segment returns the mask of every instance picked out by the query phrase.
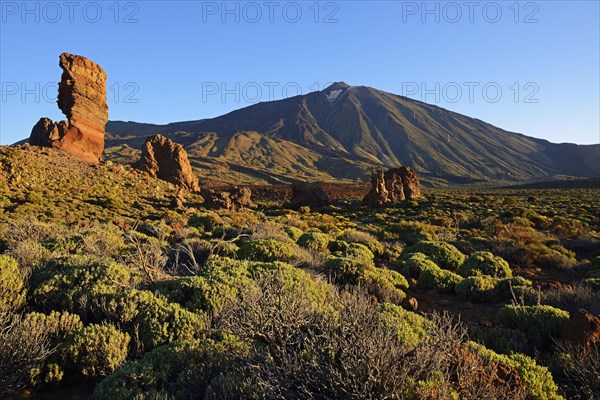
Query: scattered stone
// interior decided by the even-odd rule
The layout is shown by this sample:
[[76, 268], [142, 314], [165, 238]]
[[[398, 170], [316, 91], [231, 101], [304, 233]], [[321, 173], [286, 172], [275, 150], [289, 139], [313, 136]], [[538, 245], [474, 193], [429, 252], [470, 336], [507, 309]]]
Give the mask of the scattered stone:
[[179, 208], [183, 207], [185, 200], [185, 189], [182, 187], [180, 187], [175, 194], [171, 201], [171, 207], [175, 208]]
[[571, 313], [569, 321], [564, 325], [561, 331], [561, 338], [570, 342], [576, 345], [583, 346], [586, 352], [592, 345], [600, 343], [600, 318], [597, 317], [583, 309], [579, 309]]
[[412, 311], [417, 311], [419, 306], [418, 301], [416, 298], [412, 297], [406, 297], [402, 303], [402, 307], [407, 310]]
[[312, 183], [299, 181], [292, 182], [291, 207], [298, 208], [303, 206], [314, 207], [320, 207], [329, 205], [330, 201], [321, 183]]
[[223, 209], [231, 211], [241, 210], [249, 208], [253, 206], [251, 199], [251, 189], [244, 187], [234, 187], [226, 191], [222, 190], [202, 189], [201, 194], [204, 200], [204, 207], [210, 209]]
[[106, 85], [107, 75], [101, 67], [92, 61], [84, 57], [63, 52], [60, 57], [59, 64], [63, 71], [59, 85], [58, 96], [58, 106], [67, 117], [67, 121], [54, 122], [48, 118], [41, 118], [33, 128], [29, 140], [30, 145], [57, 148], [77, 156], [84, 160], [95, 163], [99, 162], [104, 146], [105, 126], [108, 120], [108, 108], [106, 100]]
[[147, 138], [142, 148], [142, 152], [140, 160], [134, 163], [133, 167], [145, 172], [154, 177], [161, 179], [192, 191], [198, 191], [199, 187], [198, 180], [193, 172], [186, 152], [182, 145], [178, 144], [162, 135], [158, 134]]
[[382, 169], [378, 168], [372, 169], [371, 173], [370, 190], [363, 199], [363, 204], [373, 207], [381, 207], [390, 204], [394, 204], [406, 200], [410, 200], [421, 197], [419, 181], [413, 170], [409, 167], [391, 168], [384, 173]]
[[487, 328], [491, 328], [495, 325], [493, 323], [490, 319], [483, 317], [480, 321], [480, 325]]

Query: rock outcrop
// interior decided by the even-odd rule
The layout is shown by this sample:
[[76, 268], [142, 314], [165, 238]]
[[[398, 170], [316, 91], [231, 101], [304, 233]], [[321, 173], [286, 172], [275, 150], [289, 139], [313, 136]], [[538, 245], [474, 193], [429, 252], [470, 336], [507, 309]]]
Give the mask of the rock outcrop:
[[223, 209], [231, 211], [235, 211], [249, 208], [253, 206], [251, 199], [251, 189], [244, 187], [234, 187], [227, 190], [221, 190], [205, 189], [200, 192], [204, 200], [204, 207], [210, 209]]
[[194, 175], [186, 152], [182, 145], [178, 144], [162, 135], [158, 134], [147, 138], [142, 148], [142, 152], [140, 160], [133, 164], [133, 167], [146, 172], [152, 176], [185, 188], [191, 191], [195, 191], [199, 190], [198, 178]]
[[59, 85], [58, 96], [58, 106], [67, 117], [67, 121], [54, 122], [47, 118], [43, 118], [33, 127], [29, 140], [30, 145], [58, 148], [75, 155], [87, 161], [98, 163], [104, 148], [104, 142], [105, 126], [108, 120], [108, 108], [106, 100], [106, 85], [107, 75], [101, 67], [92, 61], [84, 57], [63, 52], [60, 57], [59, 65], [63, 71]]
[[569, 320], [563, 327], [561, 331], [561, 338], [570, 342], [576, 345], [582, 346], [586, 352], [593, 345], [600, 343], [600, 318], [597, 317], [583, 309], [579, 309], [576, 311], [572, 312]]
[[398, 168], [392, 168], [385, 172], [379, 168], [374, 168], [371, 172], [370, 189], [363, 199], [363, 204], [373, 207], [379, 207], [417, 198], [421, 197], [419, 181], [413, 170], [409, 167], [402, 167]]
[[302, 206], [317, 207], [321, 207], [330, 204], [330, 200], [321, 183], [313, 183], [298, 181], [294, 181], [292, 184], [292, 191], [290, 203], [293, 208], [297, 208]]
[[374, 168], [371, 172], [370, 189], [363, 199], [363, 204], [374, 207], [379, 207], [384, 205], [388, 203], [389, 193], [387, 187], [383, 170], [378, 168]]

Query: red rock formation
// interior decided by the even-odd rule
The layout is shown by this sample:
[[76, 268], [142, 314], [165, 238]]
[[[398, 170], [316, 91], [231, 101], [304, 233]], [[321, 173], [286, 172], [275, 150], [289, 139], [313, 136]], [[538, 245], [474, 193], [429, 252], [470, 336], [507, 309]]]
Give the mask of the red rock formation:
[[47, 118], [42, 118], [34, 127], [30, 136], [29, 143], [33, 145], [58, 148], [75, 155], [87, 161], [98, 163], [100, 159], [104, 146], [105, 125], [108, 120], [108, 108], [106, 100], [106, 83], [107, 75], [101, 67], [85, 57], [64, 53], [60, 57], [59, 65], [63, 71], [59, 85], [58, 106], [67, 117], [67, 121], [54, 122]]
[[328, 205], [330, 201], [321, 183], [311, 183], [298, 181], [292, 182], [291, 207], [296, 208], [303, 206], [316, 207], [320, 207]]
[[376, 168], [371, 171], [371, 186], [369, 191], [363, 199], [363, 204], [373, 207], [379, 207], [403, 201], [421, 197], [419, 181], [413, 170], [409, 167], [402, 167], [390, 169], [384, 173], [382, 169]]
[[217, 190], [205, 189], [201, 191], [201, 195], [204, 199], [204, 207], [210, 209], [223, 209], [233, 211], [249, 208], [253, 206], [251, 199], [251, 189], [244, 187], [234, 187], [226, 191], [224, 190]]
[[371, 186], [369, 191], [363, 199], [363, 204], [368, 205], [374, 207], [379, 207], [384, 205], [388, 203], [389, 193], [386, 186], [385, 178], [383, 170], [378, 168], [376, 168], [371, 170], [371, 178], [370, 182]]
[[561, 331], [561, 338], [568, 341], [572, 342], [573, 344], [582, 346], [586, 351], [594, 344], [600, 343], [600, 319], [583, 309], [572, 312], [569, 320], [563, 327]]
[[199, 190], [198, 180], [192, 170], [186, 151], [182, 146], [159, 134], [147, 138], [142, 148], [141, 159], [134, 163], [133, 167], [148, 173], [152, 176], [185, 188], [192, 191]]
[[414, 171], [409, 167], [404, 166], [398, 169], [398, 173], [401, 179], [404, 195], [407, 200], [409, 200], [421, 197], [420, 186], [419, 181]]

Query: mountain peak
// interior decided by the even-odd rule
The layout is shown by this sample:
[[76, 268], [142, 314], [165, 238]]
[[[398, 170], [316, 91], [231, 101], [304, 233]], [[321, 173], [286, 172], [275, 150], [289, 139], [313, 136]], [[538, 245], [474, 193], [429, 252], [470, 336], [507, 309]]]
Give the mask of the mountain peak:
[[324, 89], [323, 91], [326, 92], [334, 90], [340, 90], [346, 89], [350, 87], [346, 82], [341, 81], [339, 82], [335, 82], [329, 86]]

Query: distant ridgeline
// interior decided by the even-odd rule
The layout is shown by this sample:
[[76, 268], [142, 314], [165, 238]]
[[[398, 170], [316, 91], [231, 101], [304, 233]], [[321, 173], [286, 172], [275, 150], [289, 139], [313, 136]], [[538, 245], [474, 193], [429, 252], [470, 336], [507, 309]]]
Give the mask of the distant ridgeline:
[[201, 178], [237, 183], [281, 183], [296, 180], [329, 181], [367, 179], [372, 166], [394, 167], [409, 166], [416, 172], [425, 184], [464, 183], [499, 181], [509, 184], [535, 180], [551, 180], [564, 177], [580, 177], [591, 178], [600, 176], [600, 145], [556, 144], [503, 130], [484, 122], [428, 104], [371, 88], [337, 83], [321, 91], [278, 101], [259, 103], [216, 118], [163, 125], [111, 121], [107, 125], [105, 158], [120, 162], [134, 162], [139, 156], [139, 150], [148, 135], [160, 133], [184, 146], [197, 173]]

